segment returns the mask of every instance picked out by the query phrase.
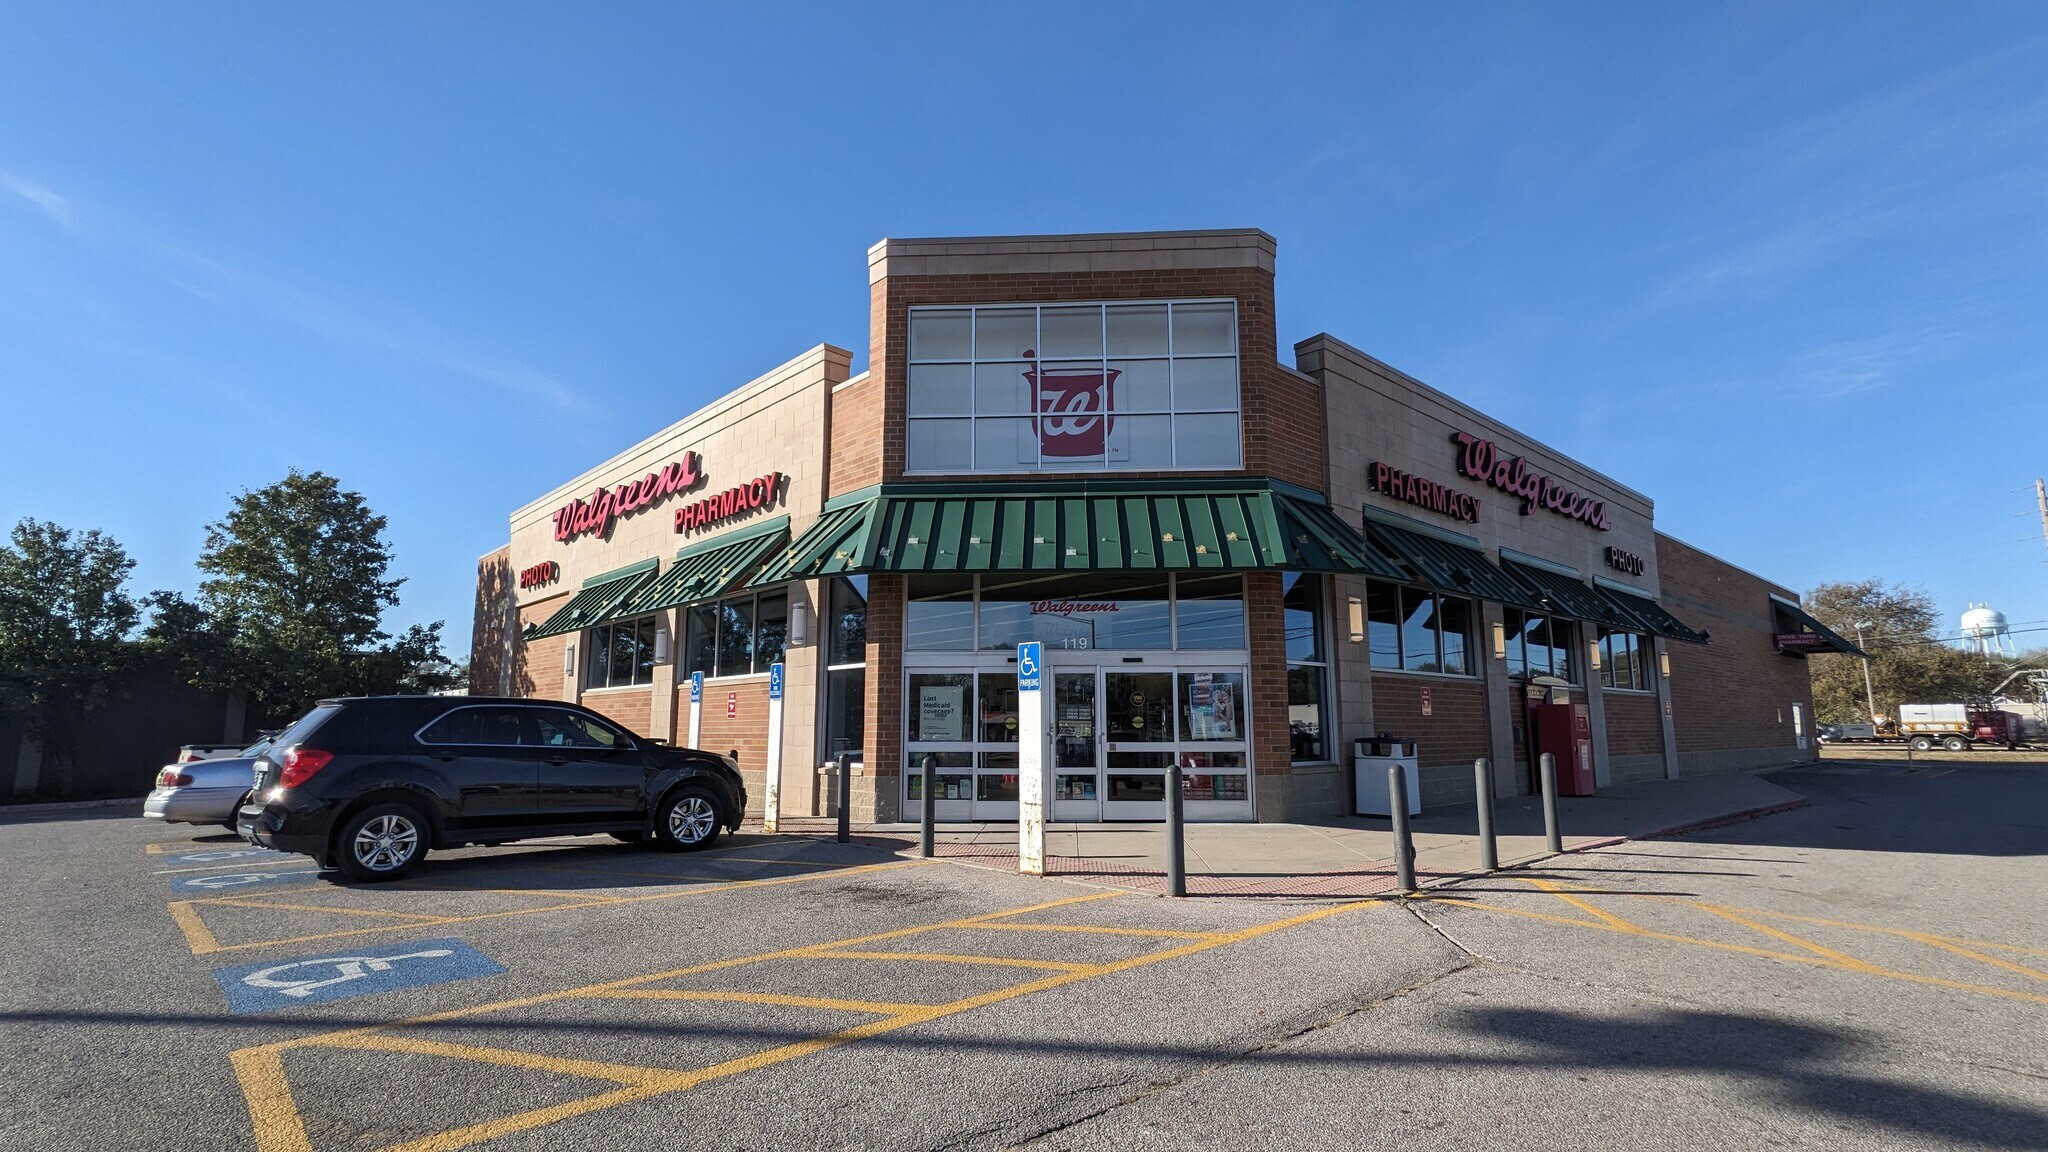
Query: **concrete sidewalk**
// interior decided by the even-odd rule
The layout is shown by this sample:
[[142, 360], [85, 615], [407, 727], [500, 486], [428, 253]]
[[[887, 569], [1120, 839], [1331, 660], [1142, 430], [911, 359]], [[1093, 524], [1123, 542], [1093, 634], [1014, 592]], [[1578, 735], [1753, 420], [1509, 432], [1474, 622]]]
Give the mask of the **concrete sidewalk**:
[[[1186, 842], [1189, 895], [1350, 897], [1384, 893], [1395, 888], [1393, 837], [1385, 818], [1337, 817], [1311, 824], [1189, 824]], [[1758, 777], [1738, 774], [1610, 786], [1594, 797], [1559, 799], [1560, 822], [1567, 851], [1749, 818], [1803, 805], [1801, 796]], [[1163, 892], [1165, 843], [1162, 824], [1050, 824], [1047, 835], [1048, 873], [1142, 891]], [[1429, 810], [1412, 820], [1419, 883], [1430, 886], [1479, 870], [1476, 812], [1468, 807]], [[940, 824], [936, 851], [941, 857], [1008, 871], [1016, 866], [1016, 824]], [[1546, 857], [1540, 799], [1521, 797], [1495, 802], [1499, 855], [1503, 867]], [[916, 824], [854, 824], [855, 837], [904, 855], [917, 852]], [[837, 827], [831, 821], [784, 819], [783, 832], [830, 836]]]

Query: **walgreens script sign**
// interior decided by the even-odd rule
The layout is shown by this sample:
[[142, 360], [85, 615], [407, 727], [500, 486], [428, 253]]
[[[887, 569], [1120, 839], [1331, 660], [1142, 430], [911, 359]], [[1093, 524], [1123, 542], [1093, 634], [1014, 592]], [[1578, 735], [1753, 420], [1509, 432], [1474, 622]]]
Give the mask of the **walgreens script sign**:
[[595, 490], [588, 498], [576, 499], [553, 514], [556, 541], [567, 542], [587, 533], [603, 538], [608, 536], [616, 519], [677, 493], [695, 488], [704, 481], [700, 455], [687, 451], [681, 459], [632, 482]]
[[1089, 367], [1039, 368], [1023, 373], [1031, 385], [1041, 454], [1048, 458], [1103, 457], [1106, 452], [1108, 435], [1114, 424], [1114, 384], [1121, 370]]

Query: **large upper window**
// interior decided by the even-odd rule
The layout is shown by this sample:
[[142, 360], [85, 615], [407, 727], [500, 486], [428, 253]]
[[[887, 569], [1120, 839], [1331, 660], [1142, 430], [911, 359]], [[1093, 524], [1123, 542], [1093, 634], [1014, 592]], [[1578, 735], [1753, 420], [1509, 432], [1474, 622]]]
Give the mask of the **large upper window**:
[[1368, 649], [1372, 668], [1472, 676], [1477, 671], [1469, 657], [1474, 603], [1465, 598], [1442, 595], [1418, 588], [1375, 582], [1368, 583], [1367, 598]]
[[918, 473], [1211, 469], [1236, 468], [1241, 463], [1236, 301], [1226, 300], [911, 308], [907, 404], [907, 471]]
[[747, 595], [693, 606], [687, 612], [688, 634], [682, 675], [700, 672], [709, 677], [767, 673], [771, 664], [782, 661], [787, 638], [788, 599], [784, 590]]
[[1296, 763], [1329, 760], [1326, 693], [1327, 659], [1324, 646], [1324, 582], [1317, 574], [1283, 573], [1283, 616], [1288, 664], [1288, 706], [1291, 758]]

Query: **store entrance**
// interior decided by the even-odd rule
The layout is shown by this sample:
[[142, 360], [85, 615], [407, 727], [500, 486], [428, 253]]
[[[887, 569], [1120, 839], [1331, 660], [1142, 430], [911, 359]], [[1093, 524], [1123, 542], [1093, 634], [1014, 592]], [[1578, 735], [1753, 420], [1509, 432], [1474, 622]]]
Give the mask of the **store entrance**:
[[[1251, 820], [1246, 669], [1241, 665], [1166, 664], [1146, 667], [1055, 661], [1049, 660], [1048, 706], [1051, 819], [1058, 822], [1147, 821], [1165, 819], [1166, 773], [1176, 762], [1182, 767], [1184, 811], [1190, 820]], [[908, 676], [913, 712], [907, 746], [906, 815], [914, 814], [922, 791], [922, 767], [929, 760], [935, 771], [936, 816], [942, 820], [1005, 821], [1017, 819], [1017, 740], [1031, 737], [1017, 729], [1014, 671], [980, 673], [915, 671]]]

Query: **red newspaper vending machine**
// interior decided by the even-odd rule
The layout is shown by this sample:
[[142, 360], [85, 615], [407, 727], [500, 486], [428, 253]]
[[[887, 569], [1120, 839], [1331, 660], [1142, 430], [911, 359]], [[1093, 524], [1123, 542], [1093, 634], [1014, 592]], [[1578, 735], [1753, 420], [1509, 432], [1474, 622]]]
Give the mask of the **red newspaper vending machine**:
[[[1566, 796], [1591, 796], [1595, 791], [1589, 715], [1584, 706], [1567, 703], [1530, 703], [1533, 755], [1551, 754], [1555, 760], [1558, 795]], [[1532, 791], [1540, 793], [1540, 769], [1532, 762]]]

